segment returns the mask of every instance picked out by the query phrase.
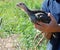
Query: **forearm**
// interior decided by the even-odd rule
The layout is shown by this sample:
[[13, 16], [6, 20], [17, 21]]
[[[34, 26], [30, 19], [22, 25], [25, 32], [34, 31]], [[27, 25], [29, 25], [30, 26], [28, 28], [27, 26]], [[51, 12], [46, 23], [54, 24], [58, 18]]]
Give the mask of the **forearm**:
[[[58, 26], [54, 26], [49, 30], [47, 31], [49, 32], [60, 32], [60, 23]], [[50, 31], [50, 30], [51, 30], [52, 31]]]
[[60, 32], [60, 25], [59, 23], [57, 29], [56, 27], [56, 32]]

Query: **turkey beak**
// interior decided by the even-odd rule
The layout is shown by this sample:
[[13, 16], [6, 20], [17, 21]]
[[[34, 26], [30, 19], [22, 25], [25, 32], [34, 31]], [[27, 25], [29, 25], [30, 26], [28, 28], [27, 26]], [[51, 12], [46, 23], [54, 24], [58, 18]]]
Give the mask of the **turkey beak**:
[[19, 4], [15, 5], [19, 7]]
[[18, 7], [20, 7], [23, 12], [25, 10], [22, 8], [21, 7], [18, 3], [17, 6]]

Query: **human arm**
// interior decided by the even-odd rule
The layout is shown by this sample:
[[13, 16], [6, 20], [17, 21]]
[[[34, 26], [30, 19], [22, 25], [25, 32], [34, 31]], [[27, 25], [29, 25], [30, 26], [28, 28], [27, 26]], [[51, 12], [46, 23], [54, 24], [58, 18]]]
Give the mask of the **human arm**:
[[53, 16], [53, 14], [52, 16], [49, 12], [48, 15], [51, 19], [50, 23], [48, 24], [41, 22], [37, 22], [41, 25], [35, 24], [35, 28], [37, 28], [37, 29], [46, 33], [53, 32], [60, 32], [60, 27], [57, 23], [55, 18]]

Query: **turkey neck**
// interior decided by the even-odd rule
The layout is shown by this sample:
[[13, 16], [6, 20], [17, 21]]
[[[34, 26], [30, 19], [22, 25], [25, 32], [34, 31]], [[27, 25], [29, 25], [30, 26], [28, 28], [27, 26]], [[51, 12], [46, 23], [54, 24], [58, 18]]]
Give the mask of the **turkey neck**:
[[24, 9], [24, 10], [28, 15], [32, 13], [30, 9], [25, 5], [23, 9]]

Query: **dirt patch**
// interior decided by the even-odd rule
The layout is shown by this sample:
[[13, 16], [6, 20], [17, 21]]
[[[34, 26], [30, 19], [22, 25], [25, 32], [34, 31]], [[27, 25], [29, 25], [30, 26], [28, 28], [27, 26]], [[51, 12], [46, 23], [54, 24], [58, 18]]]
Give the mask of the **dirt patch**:
[[17, 34], [12, 34], [12, 35], [6, 38], [0, 38], [0, 50], [21, 50], [19, 46], [20, 45], [18, 41], [17, 42], [17, 38], [20, 36]]

